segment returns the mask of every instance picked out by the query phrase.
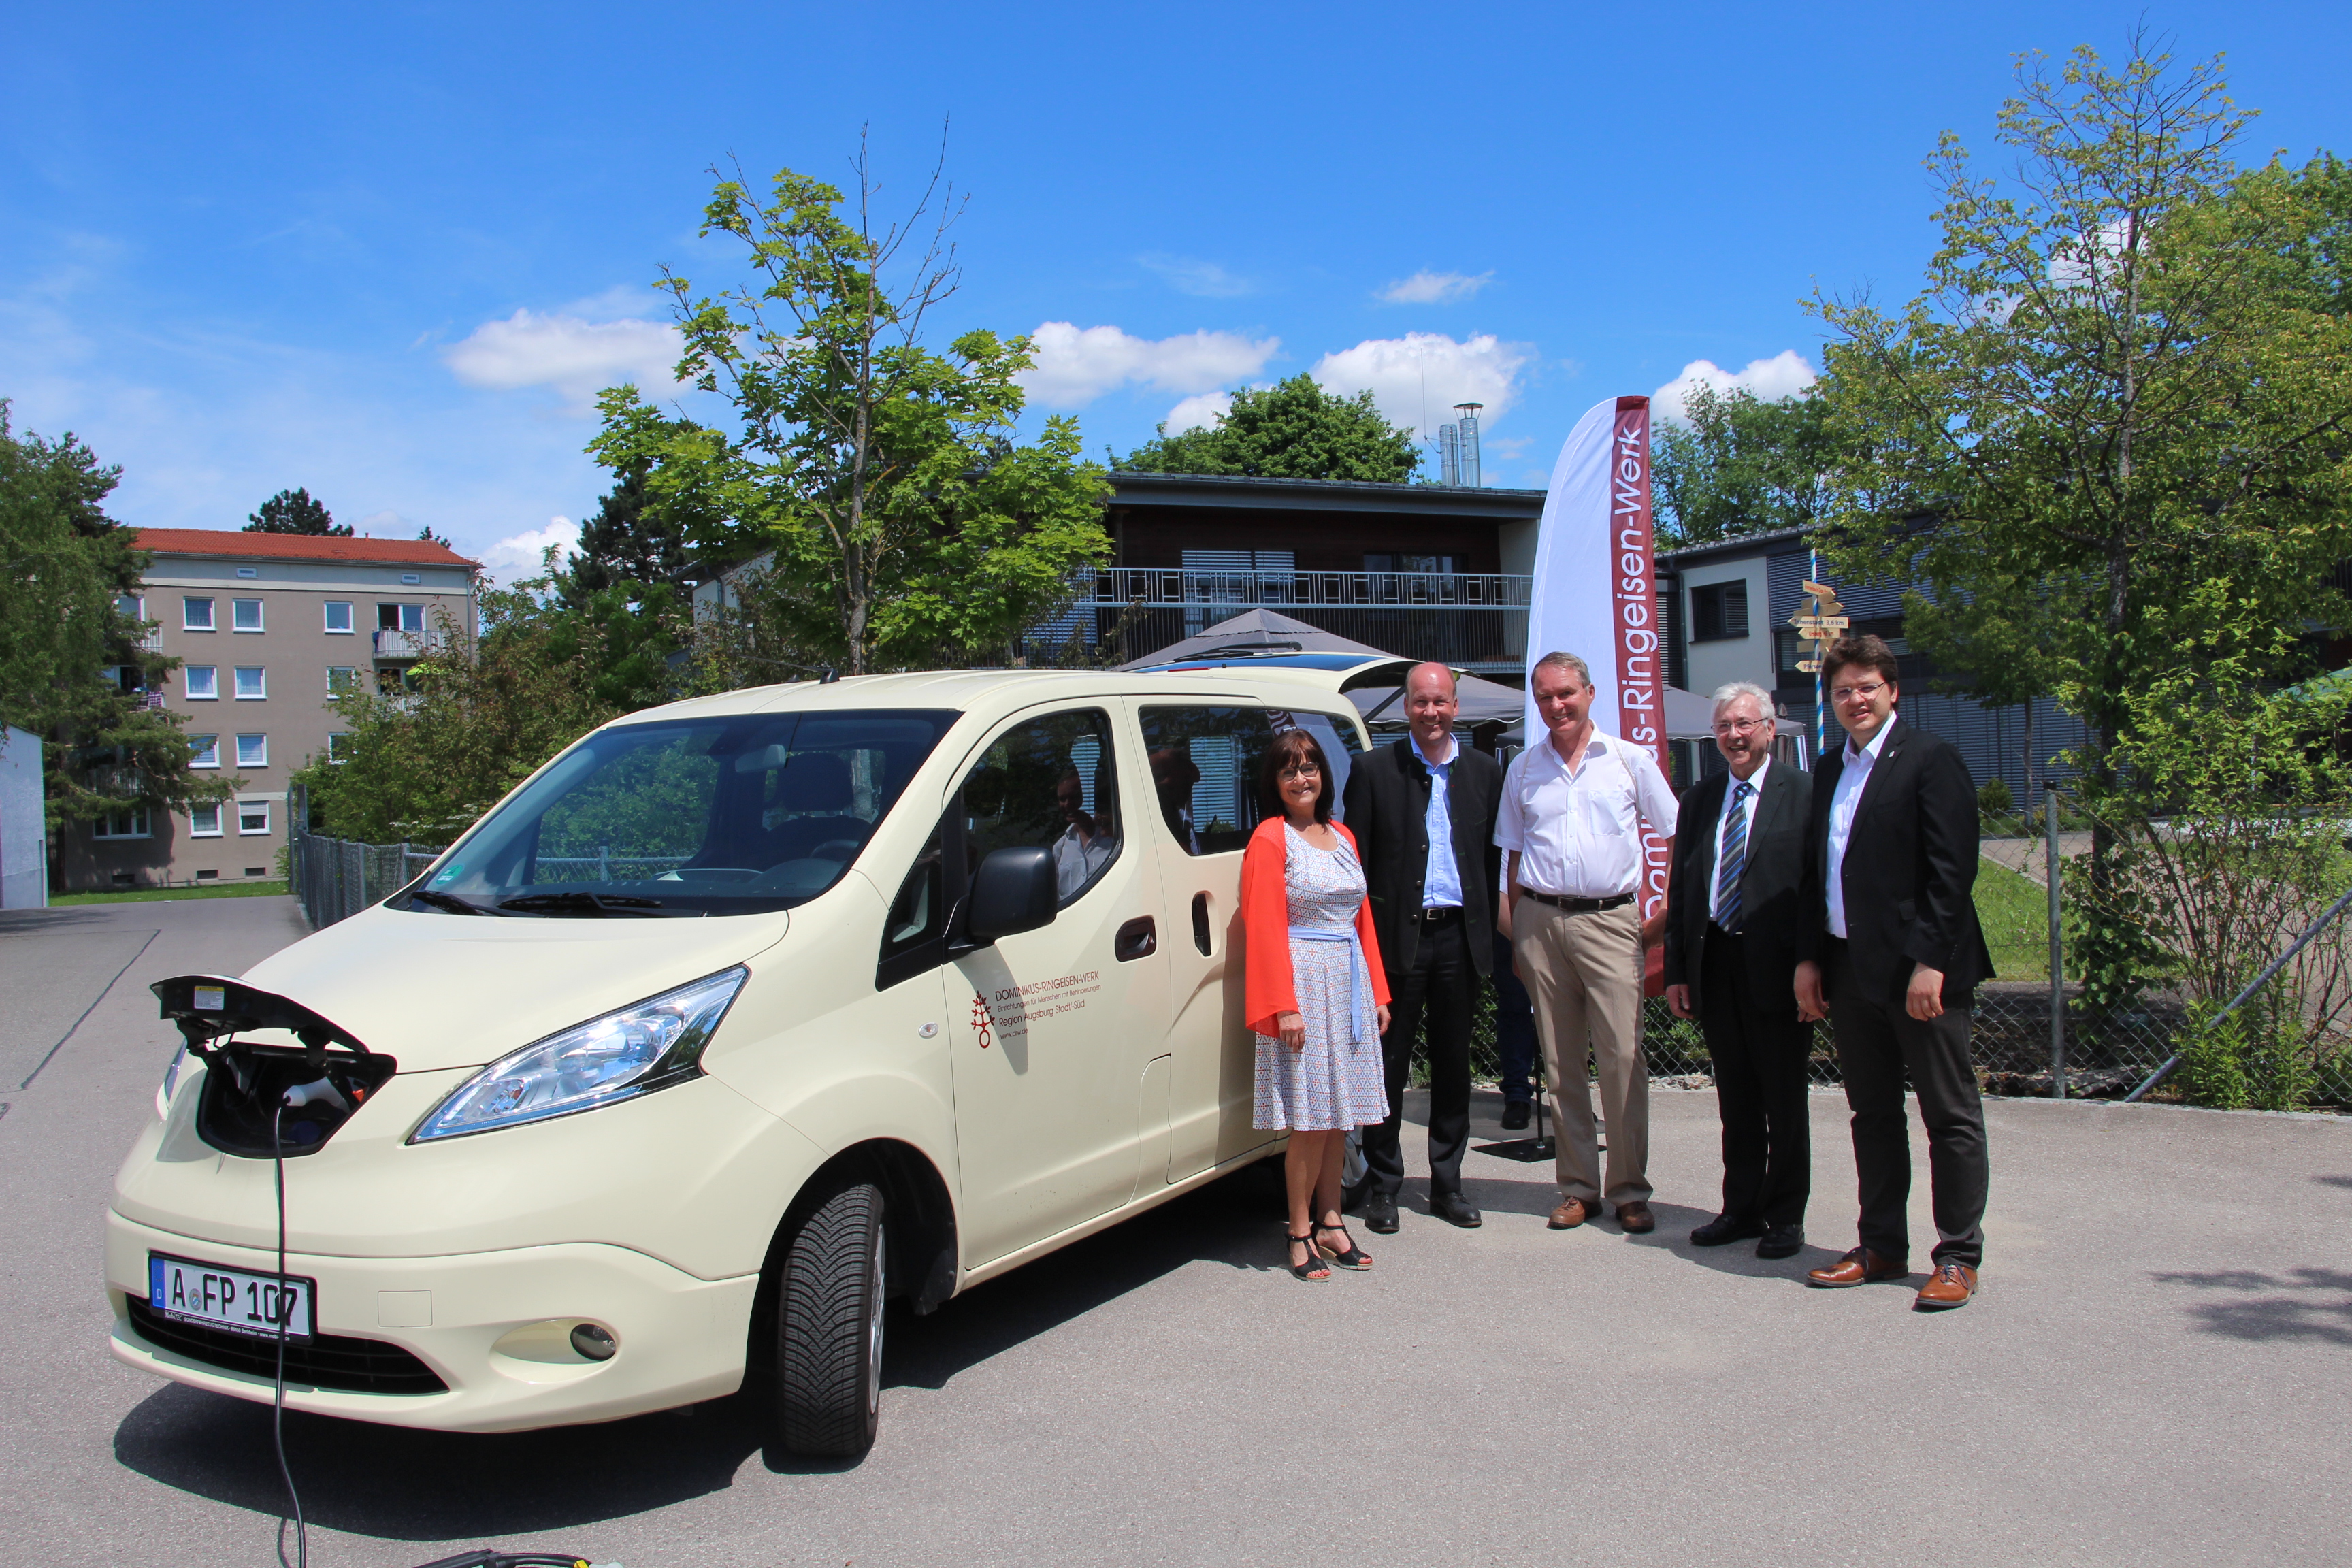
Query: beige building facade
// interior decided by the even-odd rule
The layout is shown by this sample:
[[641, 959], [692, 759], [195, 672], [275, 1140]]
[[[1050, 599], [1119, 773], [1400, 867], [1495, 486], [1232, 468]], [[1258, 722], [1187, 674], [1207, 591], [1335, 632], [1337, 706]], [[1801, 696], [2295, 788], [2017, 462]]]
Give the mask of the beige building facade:
[[136, 547], [152, 557], [136, 614], [154, 625], [151, 646], [184, 662], [156, 695], [163, 708], [186, 714], [194, 770], [242, 780], [234, 801], [192, 812], [136, 811], [66, 830], [56, 847], [54, 878], [62, 891], [267, 879], [277, 875], [289, 832], [288, 781], [299, 768], [339, 745], [343, 721], [330, 703], [345, 681], [393, 689], [446, 627], [470, 637], [476, 629], [476, 563], [435, 542], [152, 528], [140, 531]]

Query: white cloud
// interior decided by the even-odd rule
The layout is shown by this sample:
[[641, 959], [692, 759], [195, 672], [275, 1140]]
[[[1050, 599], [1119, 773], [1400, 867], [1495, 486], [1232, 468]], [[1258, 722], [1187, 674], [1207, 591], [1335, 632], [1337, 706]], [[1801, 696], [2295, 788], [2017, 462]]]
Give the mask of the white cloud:
[[1195, 395], [1185, 398], [1172, 408], [1164, 422], [1168, 435], [1176, 435], [1193, 428], [1212, 426], [1223, 419], [1230, 410], [1232, 400], [1229, 393], [1219, 391]]
[[573, 521], [559, 515], [551, 518], [546, 527], [503, 538], [483, 551], [480, 557], [485, 574], [492, 582], [508, 584], [541, 574], [546, 552], [551, 545], [556, 548], [559, 567], [576, 552], [580, 529]]
[[1391, 281], [1375, 293], [1377, 299], [1391, 304], [1450, 302], [1473, 297], [1495, 276], [1491, 271], [1474, 276], [1453, 272], [1433, 272], [1423, 269], [1405, 279]]
[[557, 390], [572, 411], [586, 413], [601, 390], [627, 381], [656, 394], [677, 386], [671, 373], [681, 351], [678, 331], [671, 324], [639, 319], [593, 321], [582, 315], [561, 313], [540, 314], [523, 308], [506, 320], [485, 322], [465, 339], [443, 351], [443, 358], [459, 380], [470, 385], [499, 389], [543, 385]]
[[1125, 384], [1138, 383], [1164, 392], [1202, 394], [1256, 374], [1280, 348], [1279, 338], [1254, 340], [1238, 333], [1201, 331], [1154, 341], [1137, 337], [1110, 325], [1080, 329], [1067, 321], [1047, 321], [1033, 331], [1034, 366], [1018, 377], [1031, 398], [1057, 409], [1078, 407]]
[[1675, 379], [1656, 389], [1653, 396], [1653, 411], [1659, 418], [1683, 418], [1686, 395], [1702, 384], [1720, 394], [1742, 388], [1762, 401], [1777, 401], [1801, 393], [1817, 379], [1811, 365], [1793, 350], [1785, 350], [1769, 359], [1757, 359], [1737, 373], [1727, 372], [1706, 359], [1688, 363]]
[[1257, 286], [1253, 280], [1235, 275], [1219, 263], [1196, 258], [1150, 253], [1137, 258], [1141, 265], [1159, 275], [1180, 292], [1207, 298], [1234, 298], [1255, 292]]
[[1418, 437], [1426, 438], [1439, 424], [1450, 420], [1454, 405], [1474, 401], [1483, 403], [1482, 426], [1493, 424], [1517, 401], [1518, 375], [1533, 358], [1527, 346], [1504, 342], [1492, 334], [1480, 334], [1460, 342], [1442, 334], [1414, 332], [1399, 339], [1373, 339], [1324, 356], [1310, 370], [1315, 380], [1328, 391], [1347, 395], [1369, 388], [1380, 411], [1393, 423], [1412, 427]]

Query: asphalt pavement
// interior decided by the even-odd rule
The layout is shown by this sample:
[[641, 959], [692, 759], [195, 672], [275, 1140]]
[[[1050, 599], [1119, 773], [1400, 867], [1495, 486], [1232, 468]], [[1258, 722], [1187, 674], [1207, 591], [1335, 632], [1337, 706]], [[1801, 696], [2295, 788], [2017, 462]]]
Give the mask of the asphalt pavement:
[[[1685, 1239], [1713, 1210], [1717, 1131], [1711, 1092], [1654, 1095], [1655, 1235], [1545, 1230], [1549, 1171], [1472, 1153], [1469, 1192], [1487, 1224], [1466, 1234], [1421, 1213], [1416, 1179], [1400, 1234], [1370, 1238], [1376, 1269], [1306, 1286], [1284, 1272], [1273, 1189], [1255, 1172], [1217, 1184], [891, 1328], [880, 1444], [858, 1467], [804, 1466], [762, 1449], [759, 1425], [735, 1400], [601, 1426], [506, 1436], [448, 1436], [291, 1415], [286, 1430], [318, 1568], [404, 1568], [476, 1545], [551, 1546], [638, 1568], [717, 1564], [1360, 1563], [1411, 1564], [2286, 1563], [2340, 1560], [2352, 1450], [2352, 1123], [2329, 1119], [2013, 1100], [1990, 1106], [1993, 1185], [1983, 1293], [1961, 1311], [1916, 1315], [1905, 1286], [1813, 1292], [1798, 1276], [1851, 1243], [1853, 1171], [1839, 1097], [1814, 1096], [1815, 1191], [1807, 1255], [1779, 1265]], [[303, 931], [289, 899], [124, 904], [0, 916], [0, 1218], [14, 1326], [0, 1372], [0, 1486], [11, 1560], [48, 1564], [268, 1563], [280, 1501], [265, 1407], [160, 1383], [110, 1361], [100, 1279], [100, 1222], [113, 1167], [145, 1117], [173, 1041], [144, 985], [175, 972], [236, 973]], [[1913, 1233], [1924, 1266], [1927, 1226], [1922, 1144]]]

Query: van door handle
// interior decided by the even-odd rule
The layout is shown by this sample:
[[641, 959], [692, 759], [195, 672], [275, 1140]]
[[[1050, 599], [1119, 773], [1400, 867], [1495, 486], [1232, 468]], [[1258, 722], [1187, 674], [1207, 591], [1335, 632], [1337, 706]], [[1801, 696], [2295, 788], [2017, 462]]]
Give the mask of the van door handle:
[[1156, 951], [1156, 928], [1152, 917], [1143, 916], [1129, 920], [1118, 929], [1115, 940], [1115, 956], [1118, 962], [1128, 962], [1149, 956]]
[[1193, 938], [1199, 952], [1204, 957], [1212, 955], [1213, 942], [1208, 892], [1201, 891], [1194, 896], [1192, 904], [1192, 919]]

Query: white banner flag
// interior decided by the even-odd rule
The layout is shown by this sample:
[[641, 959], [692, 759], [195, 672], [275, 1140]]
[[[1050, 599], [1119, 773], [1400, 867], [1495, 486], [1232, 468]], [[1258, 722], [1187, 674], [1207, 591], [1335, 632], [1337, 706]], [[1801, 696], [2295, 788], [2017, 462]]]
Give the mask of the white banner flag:
[[[1599, 731], [1652, 750], [1664, 768], [1668, 766], [1664, 707], [1665, 648], [1656, 614], [1652, 523], [1648, 397], [1624, 396], [1602, 402], [1587, 412], [1570, 435], [1556, 463], [1539, 527], [1531, 593], [1527, 658], [1529, 663], [1554, 650], [1577, 654], [1588, 662], [1596, 693], [1591, 717]], [[1643, 909], [1647, 915], [1664, 896], [1666, 842], [1645, 837]], [[1527, 744], [1545, 744], [1547, 732], [1529, 696], [1526, 710]]]

